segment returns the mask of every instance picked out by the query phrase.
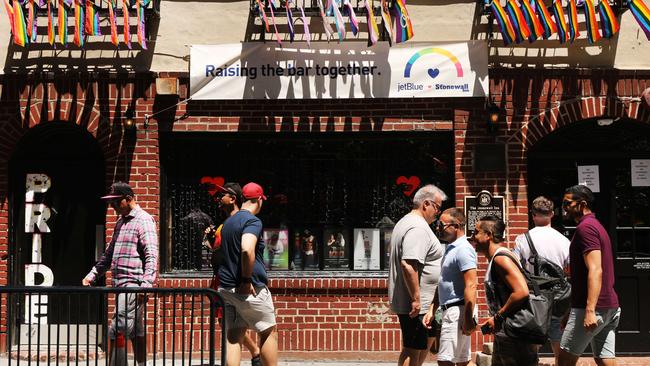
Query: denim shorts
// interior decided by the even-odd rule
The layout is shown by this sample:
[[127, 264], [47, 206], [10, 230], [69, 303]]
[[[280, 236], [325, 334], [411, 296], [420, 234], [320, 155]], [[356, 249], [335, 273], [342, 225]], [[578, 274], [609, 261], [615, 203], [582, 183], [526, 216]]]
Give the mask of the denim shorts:
[[621, 312], [621, 308], [601, 309], [596, 309], [596, 316], [598, 324], [595, 330], [587, 332], [583, 326], [585, 314], [585, 309], [581, 308], [572, 308], [568, 320], [560, 345], [562, 349], [571, 354], [579, 357], [590, 343], [595, 358], [604, 359], [608, 359], [615, 358], [615, 331], [618, 326]]
[[553, 316], [551, 319], [549, 327], [548, 336], [550, 341], [553, 342], [560, 342], [562, 337], [563, 332], [561, 328], [561, 319], [562, 318]]

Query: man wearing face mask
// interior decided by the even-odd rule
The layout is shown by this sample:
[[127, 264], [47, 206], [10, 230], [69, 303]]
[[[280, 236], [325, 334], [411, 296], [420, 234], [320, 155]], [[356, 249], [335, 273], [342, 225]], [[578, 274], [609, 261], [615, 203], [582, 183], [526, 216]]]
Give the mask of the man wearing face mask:
[[477, 278], [477, 257], [476, 252], [465, 236], [465, 216], [462, 210], [457, 208], [450, 208], [443, 212], [438, 223], [438, 237], [447, 244], [442, 261], [440, 279], [433, 303], [422, 321], [427, 328], [431, 328], [438, 305], [443, 309], [437, 361], [440, 366], [467, 366], [471, 358], [471, 340], [470, 336], [476, 326], [474, 315], [476, 300]]

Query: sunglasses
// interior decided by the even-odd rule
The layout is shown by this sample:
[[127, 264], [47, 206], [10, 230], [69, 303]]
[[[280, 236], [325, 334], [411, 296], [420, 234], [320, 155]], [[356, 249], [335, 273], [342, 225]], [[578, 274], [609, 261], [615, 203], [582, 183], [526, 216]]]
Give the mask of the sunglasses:
[[438, 211], [440, 211], [441, 207], [441, 205], [431, 200], [428, 200], [429, 203]]
[[580, 202], [576, 200], [563, 200], [562, 205], [563, 208], [568, 208], [566, 207], [572, 206], [570, 205], [574, 202]]
[[437, 227], [438, 225], [439, 230], [443, 230], [450, 226], [454, 227], [458, 227], [460, 225], [457, 223], [445, 223], [442, 221], [438, 221]]

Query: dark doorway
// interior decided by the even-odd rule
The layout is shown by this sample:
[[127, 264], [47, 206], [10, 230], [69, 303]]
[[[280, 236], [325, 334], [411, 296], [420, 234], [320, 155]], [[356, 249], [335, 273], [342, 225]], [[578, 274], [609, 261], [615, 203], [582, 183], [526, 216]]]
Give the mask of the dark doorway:
[[[26, 232], [25, 224], [26, 198], [26, 178], [28, 174], [45, 174], [51, 181], [51, 187], [45, 192], [35, 194], [33, 201], [44, 204], [50, 208], [51, 216], [47, 223], [51, 232], [42, 233], [41, 262], [53, 272], [53, 286], [79, 286], [83, 277], [88, 273], [95, 261], [97, 249], [104, 246], [104, 227], [106, 208], [99, 198], [104, 191], [105, 172], [104, 157], [94, 137], [84, 129], [76, 125], [62, 122], [53, 122], [31, 128], [19, 142], [9, 164], [10, 174], [10, 197], [12, 218], [11, 237], [12, 270], [11, 281], [13, 285], [25, 285], [25, 265], [33, 262], [33, 234]], [[80, 304], [69, 298], [65, 300], [51, 295], [48, 303], [47, 324], [57, 324], [65, 319], [78, 324], [98, 324], [105, 315], [88, 309], [97, 309], [99, 304]], [[25, 319], [13, 319], [21, 324]], [[22, 316], [22, 311], [16, 311], [17, 316]]]
[[598, 165], [600, 192], [596, 193], [596, 216], [608, 230], [614, 247], [615, 259], [616, 285], [622, 312], [616, 343], [616, 351], [621, 354], [630, 353], [650, 353], [647, 341], [650, 337], [650, 313], [642, 309], [650, 302], [650, 255], [650, 187], [632, 183], [632, 160], [650, 159], [650, 126], [631, 120], [593, 120], [576, 123], [558, 130], [547, 136], [531, 149], [528, 156], [528, 202], [541, 194], [552, 199], [557, 206], [553, 226], [571, 238], [574, 224], [562, 222], [559, 208], [564, 190], [568, 187], [578, 183], [578, 166]]

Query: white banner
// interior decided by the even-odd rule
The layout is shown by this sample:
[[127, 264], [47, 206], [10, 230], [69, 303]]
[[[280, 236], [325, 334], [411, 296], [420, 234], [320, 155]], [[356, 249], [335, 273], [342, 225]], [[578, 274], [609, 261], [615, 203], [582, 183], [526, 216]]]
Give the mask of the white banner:
[[486, 42], [478, 40], [458, 43], [411, 43], [406, 45], [390, 47], [387, 43], [381, 42], [369, 49], [365, 43], [349, 42], [343, 44], [313, 43], [311, 49], [305, 44], [292, 44], [281, 48], [274, 44], [254, 43], [211, 45], [192, 45], [190, 53], [190, 98], [197, 100], [242, 99], [323, 99], [338, 98], [463, 97], [485, 97], [488, 89], [488, 55]]

